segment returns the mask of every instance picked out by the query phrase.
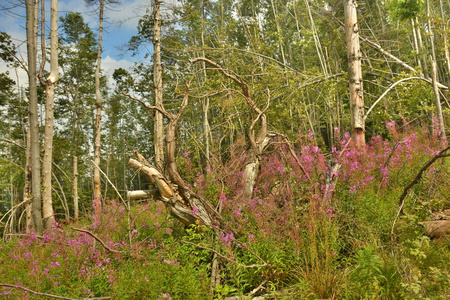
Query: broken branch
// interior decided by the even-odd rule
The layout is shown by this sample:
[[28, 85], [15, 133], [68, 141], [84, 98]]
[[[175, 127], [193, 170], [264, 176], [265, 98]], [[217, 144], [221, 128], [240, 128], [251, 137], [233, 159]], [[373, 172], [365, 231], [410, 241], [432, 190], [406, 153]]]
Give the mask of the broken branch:
[[[73, 298], [61, 296], [45, 293], [35, 291], [28, 288], [17, 285], [10, 284], [4, 283], [0, 283], [0, 286], [18, 289], [23, 290], [34, 295], [42, 296], [47, 297], [58, 299], [74, 300], [78, 300], [75, 298]], [[98, 300], [103, 299], [111, 299], [111, 297], [96, 297], [92, 298], [83, 298], [83, 300], [98, 299]]]

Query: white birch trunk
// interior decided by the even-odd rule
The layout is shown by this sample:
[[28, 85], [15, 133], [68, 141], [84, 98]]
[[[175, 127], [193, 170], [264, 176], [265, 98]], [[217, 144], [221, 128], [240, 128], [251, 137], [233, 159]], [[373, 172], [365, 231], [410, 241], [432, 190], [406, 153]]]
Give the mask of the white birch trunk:
[[[102, 105], [100, 89], [100, 74], [101, 66], [102, 44], [103, 24], [104, 4], [104, 0], [100, 0], [99, 28], [98, 46], [97, 57], [97, 61], [95, 75], [95, 84], [96, 106], [96, 123], [95, 127], [94, 148], [94, 162], [96, 166], [100, 166], [101, 135], [101, 121]], [[94, 187], [93, 196], [95, 201], [94, 204], [94, 209], [97, 216], [100, 215], [102, 209], [101, 198], [101, 189], [100, 170], [96, 167], [94, 167], [94, 176], [93, 181]]]
[[45, 223], [45, 227], [48, 231], [54, 223], [54, 214], [52, 202], [52, 164], [54, 117], [54, 103], [55, 87], [59, 78], [58, 61], [58, 0], [51, 0], [51, 30], [50, 35], [51, 39], [50, 68], [50, 73], [45, 83], [46, 99], [46, 112], [45, 121], [44, 144], [43, 173], [43, 218]]
[[[153, 70], [153, 79], [155, 95], [155, 107], [162, 107], [163, 103], [163, 92], [162, 75], [161, 52], [160, 40], [161, 36], [160, 0], [153, 0], [154, 2], [153, 10], [154, 16], [154, 25], [153, 40], [154, 52], [153, 57], [154, 61]], [[155, 111], [154, 132], [154, 139], [155, 159], [156, 167], [160, 170], [164, 170], [164, 139], [163, 116], [160, 111]]]

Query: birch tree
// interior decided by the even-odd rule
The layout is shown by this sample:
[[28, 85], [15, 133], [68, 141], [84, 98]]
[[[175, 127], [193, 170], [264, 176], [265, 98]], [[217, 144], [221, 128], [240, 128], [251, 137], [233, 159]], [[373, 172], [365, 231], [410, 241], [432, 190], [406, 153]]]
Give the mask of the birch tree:
[[[43, 187], [42, 199], [43, 203], [43, 219], [45, 224], [45, 228], [49, 230], [55, 221], [52, 202], [52, 173], [53, 151], [54, 112], [54, 107], [55, 87], [59, 78], [58, 61], [58, 0], [53, 0], [51, 1], [50, 52], [50, 75], [45, 79], [42, 78], [42, 72], [46, 57], [45, 42], [42, 43], [43, 62], [40, 69], [39, 76], [42, 85], [44, 86], [46, 95], [45, 114], [44, 148], [44, 154], [42, 167]], [[44, 5], [42, 5], [42, 18], [41, 22], [42, 26], [41, 31], [43, 41], [45, 37], [45, 30]]]
[[[161, 22], [160, 7], [161, 1], [157, 0], [154, 0], [153, 5], [154, 24], [153, 31], [153, 79], [155, 98], [155, 107], [161, 107], [163, 102], [162, 64], [161, 61]], [[155, 116], [154, 123], [154, 138], [155, 160], [156, 167], [160, 170], [164, 170], [164, 139], [163, 116], [159, 110], [154, 111]]]
[[101, 137], [101, 125], [102, 103], [100, 89], [100, 74], [101, 66], [102, 44], [104, 9], [104, 0], [100, 0], [99, 5], [99, 33], [98, 40], [97, 61], [96, 65], [95, 76], [96, 114], [96, 118], [94, 140], [94, 176], [93, 180], [94, 186], [94, 200], [96, 201], [94, 205], [94, 209], [98, 215], [101, 211], [101, 188], [100, 171], [98, 168], [100, 165]]

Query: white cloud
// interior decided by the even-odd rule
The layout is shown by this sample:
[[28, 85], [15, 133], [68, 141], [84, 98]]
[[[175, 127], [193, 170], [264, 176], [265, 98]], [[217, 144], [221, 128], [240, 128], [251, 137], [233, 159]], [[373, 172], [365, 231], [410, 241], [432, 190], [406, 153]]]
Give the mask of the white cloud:
[[134, 62], [127, 60], [124, 59], [120, 60], [116, 60], [108, 55], [106, 57], [102, 59], [101, 66], [105, 73], [108, 77], [112, 76], [113, 73], [115, 69], [121, 68], [129, 70], [134, 64]]

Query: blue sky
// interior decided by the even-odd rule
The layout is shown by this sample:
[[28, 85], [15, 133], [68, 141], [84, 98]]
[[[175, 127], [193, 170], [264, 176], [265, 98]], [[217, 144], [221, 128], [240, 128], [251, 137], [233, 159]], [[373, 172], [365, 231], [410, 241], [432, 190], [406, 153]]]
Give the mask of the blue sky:
[[[105, 11], [106, 23], [104, 24], [105, 30], [103, 37], [103, 44], [102, 67], [108, 75], [112, 74], [113, 70], [120, 67], [125, 68], [131, 67], [136, 61], [140, 61], [145, 53], [141, 53], [140, 57], [132, 57], [130, 52], [125, 52], [119, 48], [129, 41], [130, 37], [136, 34], [138, 21], [146, 12], [147, 8], [151, 7], [152, 0], [120, 0], [120, 4], [114, 4]], [[19, 55], [26, 61], [26, 46], [25, 42], [26, 32], [24, 27], [25, 21], [25, 8], [22, 0], [0, 0], [0, 31], [4, 31], [11, 35], [14, 43], [18, 46]], [[80, 12], [93, 31], [97, 32], [98, 28], [98, 15], [94, 12], [95, 6], [86, 6], [84, 0], [59, 0], [59, 17], [70, 11]], [[23, 85], [27, 83], [25, 72], [19, 70], [20, 84]], [[5, 72], [9, 68], [0, 60], [0, 72]], [[166, 0], [165, 3], [173, 4], [177, 0]], [[50, 6], [50, 0], [46, 0], [46, 11]], [[9, 70], [14, 80], [13, 70]], [[150, 49], [144, 50], [142, 51], [150, 51]], [[49, 21], [49, 17], [45, 18]]]

